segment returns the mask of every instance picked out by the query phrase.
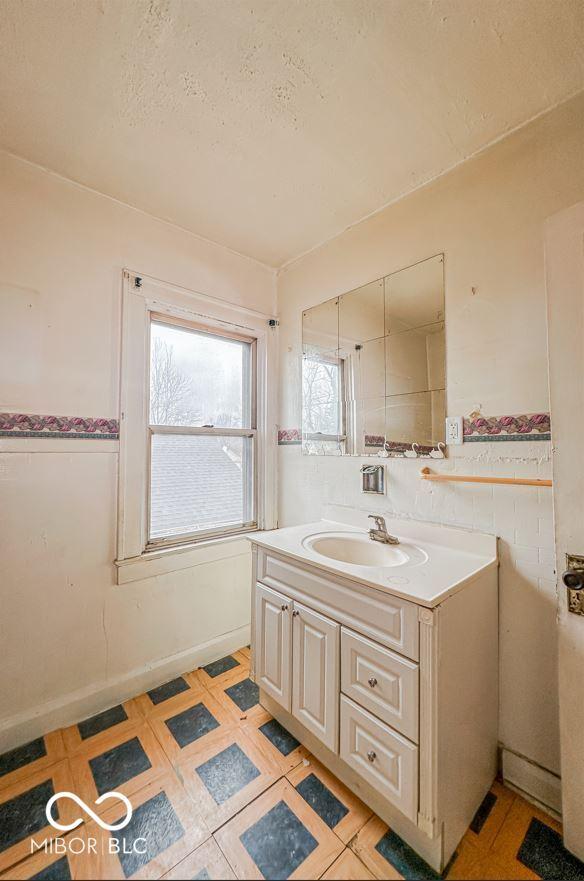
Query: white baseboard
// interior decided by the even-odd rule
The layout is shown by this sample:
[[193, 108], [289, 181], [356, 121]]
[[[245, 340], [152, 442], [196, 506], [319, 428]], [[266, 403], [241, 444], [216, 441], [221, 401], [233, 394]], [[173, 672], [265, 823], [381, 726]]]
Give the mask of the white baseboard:
[[559, 776], [519, 755], [503, 747], [502, 752], [502, 772], [504, 783], [528, 799], [557, 817], [561, 817], [561, 780]]
[[214, 638], [202, 644], [157, 661], [103, 684], [88, 687], [48, 702], [30, 711], [0, 720], [0, 754], [53, 730], [76, 723], [161, 684], [181, 674], [206, 664], [248, 644], [250, 640], [250, 626], [246, 625], [235, 630]]

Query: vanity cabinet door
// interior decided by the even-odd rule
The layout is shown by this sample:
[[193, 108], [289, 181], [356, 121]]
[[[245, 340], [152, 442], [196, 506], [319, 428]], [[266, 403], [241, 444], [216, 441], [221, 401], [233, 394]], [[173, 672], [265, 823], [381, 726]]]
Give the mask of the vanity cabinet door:
[[293, 604], [286, 596], [257, 583], [255, 602], [255, 673], [257, 685], [289, 711], [291, 707], [291, 680], [292, 658], [291, 633], [292, 625], [291, 611]]
[[296, 602], [293, 613], [293, 666], [292, 713], [300, 722], [334, 752], [338, 752], [339, 677], [340, 625]]

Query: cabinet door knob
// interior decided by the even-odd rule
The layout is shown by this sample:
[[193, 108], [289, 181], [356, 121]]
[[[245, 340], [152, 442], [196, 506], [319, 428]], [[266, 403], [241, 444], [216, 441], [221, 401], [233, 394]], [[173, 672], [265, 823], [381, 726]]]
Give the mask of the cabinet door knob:
[[289, 608], [288, 604], [282, 604], [281, 609], [283, 612], [288, 611]]
[[368, 683], [371, 688], [374, 688], [378, 683], [377, 679], [373, 676], [372, 676], [368, 679]]
[[376, 759], [376, 755], [375, 751], [371, 750], [367, 753], [367, 757], [369, 761], [369, 762], [373, 763]]
[[299, 610], [295, 609], [294, 609], [292, 613], [293, 617], [297, 617], [300, 613]]

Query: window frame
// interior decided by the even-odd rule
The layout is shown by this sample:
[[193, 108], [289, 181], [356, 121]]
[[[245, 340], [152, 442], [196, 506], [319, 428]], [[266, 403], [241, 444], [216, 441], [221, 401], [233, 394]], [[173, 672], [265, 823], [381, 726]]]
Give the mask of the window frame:
[[[253, 531], [276, 528], [277, 522], [276, 471], [277, 431], [276, 416], [277, 366], [277, 324], [272, 316], [148, 277], [125, 269], [123, 275], [121, 364], [120, 375], [120, 447], [118, 481], [117, 580], [122, 583], [148, 577], [149, 568], [153, 574], [181, 569], [205, 560], [233, 556], [229, 543], [240, 541], [239, 553], [243, 552], [242, 536]], [[255, 377], [252, 387], [252, 421], [254, 440], [255, 523], [225, 532], [185, 534], [155, 543], [149, 540], [150, 452], [150, 333], [153, 320], [187, 327], [192, 330], [252, 341]], [[229, 434], [232, 430], [219, 428], [216, 433]], [[187, 426], [171, 428], [175, 434]]]
[[[312, 359], [322, 363], [326, 362], [333, 365], [338, 368], [339, 376], [339, 393], [338, 410], [339, 434], [328, 434], [320, 432], [305, 432], [302, 425], [302, 438], [307, 441], [326, 442], [336, 443], [342, 446], [347, 442], [347, 412], [345, 395], [346, 393], [346, 359], [338, 355], [334, 357], [320, 354], [317, 358]], [[303, 356], [303, 362], [307, 357], [311, 357], [307, 352]], [[302, 389], [302, 395], [304, 398], [304, 389]]]
[[[257, 506], [258, 501], [257, 480], [257, 337], [240, 334], [207, 326], [198, 322], [191, 322], [154, 312], [150, 312], [148, 349], [151, 358], [152, 344], [152, 324], [180, 327], [191, 332], [224, 339], [230, 339], [244, 342], [250, 345], [249, 409], [250, 413], [250, 428], [204, 427], [153, 424], [148, 420], [147, 428], [148, 438], [147, 513], [145, 551], [178, 546], [227, 536], [244, 534], [258, 529]], [[235, 527], [229, 526], [183, 533], [154, 539], [150, 538], [152, 491], [151, 493], [152, 459], [152, 440], [154, 434], [252, 438], [252, 473], [251, 502], [254, 518]], [[150, 411], [150, 400], [151, 388], [150, 375], [151, 361], [149, 357], [148, 382], [148, 415]]]

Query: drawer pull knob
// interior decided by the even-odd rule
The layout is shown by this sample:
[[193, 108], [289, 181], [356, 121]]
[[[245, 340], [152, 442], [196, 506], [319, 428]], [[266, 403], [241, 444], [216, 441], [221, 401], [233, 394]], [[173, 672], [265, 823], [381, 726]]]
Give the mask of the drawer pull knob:
[[367, 757], [369, 761], [369, 762], [373, 763], [376, 759], [376, 755], [375, 751], [371, 750], [367, 753]]
[[289, 608], [288, 604], [282, 604], [281, 609], [283, 612], [288, 611]]
[[378, 683], [377, 679], [375, 677], [371, 676], [368, 680], [368, 683], [371, 688], [374, 688]]

